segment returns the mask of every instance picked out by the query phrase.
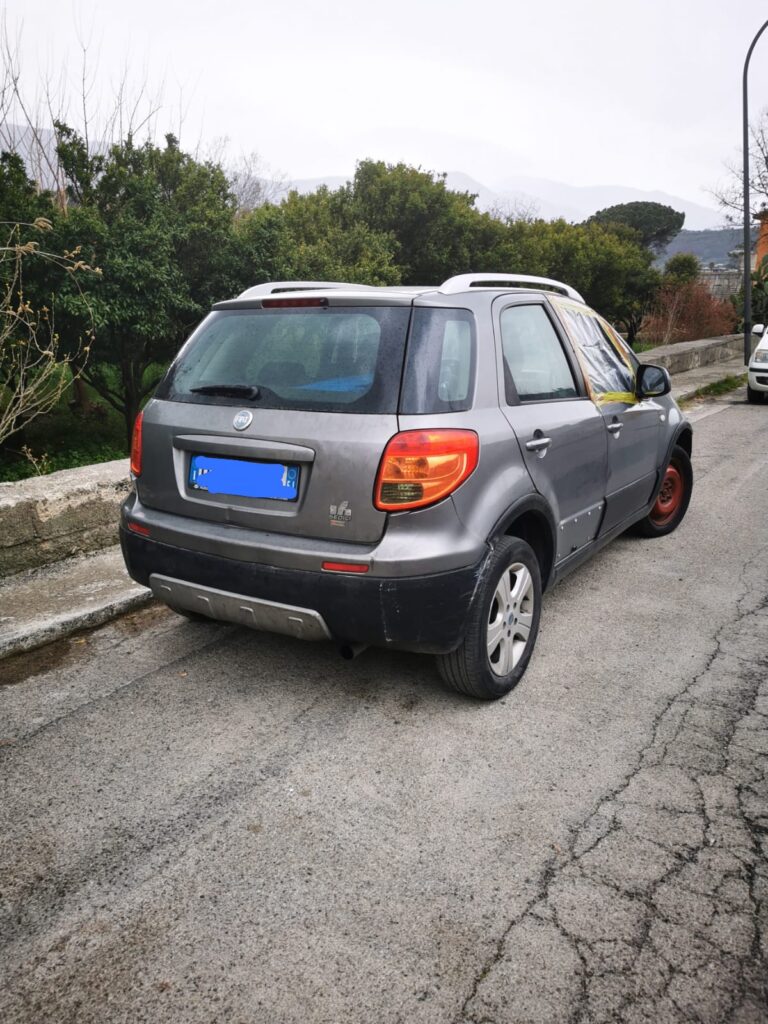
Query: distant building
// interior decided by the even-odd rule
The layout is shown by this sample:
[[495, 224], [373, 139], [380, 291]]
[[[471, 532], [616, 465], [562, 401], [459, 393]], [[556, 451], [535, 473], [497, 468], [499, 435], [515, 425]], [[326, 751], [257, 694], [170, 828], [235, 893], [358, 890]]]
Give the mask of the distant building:
[[[714, 297], [724, 299], [736, 294], [742, 288], [744, 269], [744, 246], [739, 246], [727, 253], [737, 264], [736, 269], [711, 263], [708, 268], [703, 268], [700, 273], [700, 279], [708, 288]], [[760, 223], [753, 251], [750, 254], [750, 264], [752, 271], [768, 254], [768, 208], [757, 213], [754, 219]]]
[[700, 271], [699, 280], [706, 285], [713, 297], [720, 299], [727, 299], [738, 292], [741, 285], [743, 272], [737, 269], [713, 265]]

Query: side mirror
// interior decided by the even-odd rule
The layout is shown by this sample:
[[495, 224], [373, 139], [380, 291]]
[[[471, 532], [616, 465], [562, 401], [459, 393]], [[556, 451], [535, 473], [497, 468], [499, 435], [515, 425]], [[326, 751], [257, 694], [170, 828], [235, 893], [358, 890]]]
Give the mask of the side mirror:
[[755, 335], [762, 337], [765, 332], [765, 325], [759, 323], [753, 325], [751, 333]]
[[668, 370], [664, 367], [652, 364], [642, 364], [638, 367], [636, 382], [636, 394], [639, 399], [660, 397], [667, 394], [671, 391], [671, 380]]

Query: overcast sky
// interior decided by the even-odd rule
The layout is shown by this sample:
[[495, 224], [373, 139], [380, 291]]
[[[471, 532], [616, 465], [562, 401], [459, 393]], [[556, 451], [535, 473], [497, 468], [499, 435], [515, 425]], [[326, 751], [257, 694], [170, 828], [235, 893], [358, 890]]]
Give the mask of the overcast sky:
[[[159, 132], [177, 125], [180, 95], [185, 109], [181, 141], [188, 146], [226, 135], [233, 153], [256, 150], [265, 162], [291, 178], [352, 174], [356, 159], [368, 157], [407, 162], [435, 170], [461, 170], [496, 189], [510, 176], [523, 174], [581, 185], [617, 184], [666, 191], [714, 206], [706, 191], [725, 176], [724, 163], [741, 159], [741, 72], [748, 45], [768, 14], [765, 0], [550, 0], [546, 3], [516, 0], [393, 0], [366, 5], [365, 0], [204, 0], [0, 0], [12, 34], [21, 30], [21, 64], [28, 86], [45, 74], [66, 73], [76, 90], [80, 72], [78, 36], [89, 43], [89, 59], [97, 65], [95, 97], [110, 97], [126, 63], [135, 82], [166, 83]], [[750, 71], [750, 108], [755, 115], [768, 105], [768, 29], [756, 47]]]

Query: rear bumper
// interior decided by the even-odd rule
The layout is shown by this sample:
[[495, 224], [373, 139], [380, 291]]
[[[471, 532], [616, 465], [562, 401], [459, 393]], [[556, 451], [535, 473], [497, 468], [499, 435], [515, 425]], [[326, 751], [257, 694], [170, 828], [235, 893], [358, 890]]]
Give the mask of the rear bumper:
[[[283, 568], [189, 550], [143, 537], [121, 527], [120, 540], [127, 568], [132, 578], [144, 586], [151, 586], [150, 576], [166, 577], [182, 585], [194, 584], [206, 594], [219, 592], [234, 598], [238, 595], [272, 606], [287, 606], [297, 612], [316, 613], [333, 639], [344, 642], [442, 654], [456, 648], [464, 637], [466, 618], [486, 560], [467, 568], [417, 577], [369, 577]], [[249, 625], [247, 618], [227, 610], [238, 603], [221, 601], [216, 615]], [[290, 633], [291, 628], [281, 628], [277, 619], [272, 627]], [[257, 614], [253, 626], [268, 621]], [[163, 598], [155, 580], [155, 592]]]

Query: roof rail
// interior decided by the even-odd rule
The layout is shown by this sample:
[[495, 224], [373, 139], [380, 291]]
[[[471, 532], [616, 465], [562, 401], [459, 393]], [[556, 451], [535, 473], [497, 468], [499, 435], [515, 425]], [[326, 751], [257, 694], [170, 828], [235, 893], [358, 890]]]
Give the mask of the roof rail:
[[468, 290], [469, 288], [482, 286], [491, 287], [502, 282], [506, 287], [523, 286], [535, 286], [559, 292], [576, 301], [584, 302], [583, 297], [575, 289], [568, 285], [552, 279], [521, 274], [491, 273], [480, 274], [476, 273], [455, 276], [448, 279], [440, 286], [439, 291], [445, 294], [452, 294]]
[[372, 290], [373, 286], [341, 282], [313, 281], [278, 281], [264, 283], [251, 287], [240, 294], [237, 298], [250, 298], [284, 292], [323, 289]]

